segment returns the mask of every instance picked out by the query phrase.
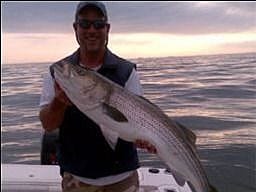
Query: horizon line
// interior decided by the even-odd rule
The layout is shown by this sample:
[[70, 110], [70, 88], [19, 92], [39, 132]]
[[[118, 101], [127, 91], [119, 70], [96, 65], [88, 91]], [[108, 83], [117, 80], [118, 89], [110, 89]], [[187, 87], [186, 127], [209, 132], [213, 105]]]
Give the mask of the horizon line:
[[[174, 57], [172, 58], [187, 57], [198, 57], [209, 56], [226, 55], [231, 55], [248, 54], [256, 54], [256, 50], [255, 52], [239, 52], [227, 53], [223, 53], [207, 54], [202, 54], [190, 55], [178, 56], [180, 55], [174, 56], [176, 55], [170, 56], [163, 56], [141, 57], [132, 58], [128, 58], [122, 57], [127, 60], [146, 59], [161, 58], [167, 58]], [[55, 60], [57, 61], [52, 61], [36, 62], [30, 61], [18, 63], [2, 63], [1, 61], [1, 66], [4, 65], [11, 65], [34, 64], [50, 64], [54, 63], [59, 60]], [[63, 58], [65, 57], [64, 55]]]

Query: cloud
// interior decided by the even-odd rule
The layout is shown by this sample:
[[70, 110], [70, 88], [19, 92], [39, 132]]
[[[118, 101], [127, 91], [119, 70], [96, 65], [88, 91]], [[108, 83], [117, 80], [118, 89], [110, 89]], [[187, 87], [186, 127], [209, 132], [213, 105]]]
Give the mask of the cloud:
[[[158, 33], [181, 34], [198, 34], [221, 33], [233, 33], [254, 30], [256, 25], [256, 2], [106, 2], [106, 6], [108, 10], [111, 23], [111, 33]], [[44, 33], [72, 33], [72, 23], [74, 19], [74, 14], [77, 2], [6, 2], [2, 4], [2, 12], [3, 32]]]
[[53, 32], [63, 33], [72, 32], [72, 25], [74, 12], [76, 4], [73, 2], [3, 2], [2, 5], [2, 22], [3, 32], [18, 33], [55, 33]]
[[[112, 20], [116, 27], [112, 27], [114, 32], [124, 32], [128, 31], [141, 32], [155, 32], [179, 34], [197, 34], [233, 32], [238, 32], [250, 30], [255, 26], [256, 12], [252, 12], [249, 7], [255, 7], [256, 3], [247, 3], [242, 6], [239, 5], [241, 4], [216, 2], [214, 3], [209, 2], [204, 4], [204, 6], [199, 6], [198, 2], [175, 2], [147, 3], [143, 2], [138, 3], [135, 2], [131, 3], [119, 3], [111, 5], [113, 10], [117, 10], [117, 12], [113, 11], [113, 16]], [[244, 14], [249, 13], [251, 14]]]

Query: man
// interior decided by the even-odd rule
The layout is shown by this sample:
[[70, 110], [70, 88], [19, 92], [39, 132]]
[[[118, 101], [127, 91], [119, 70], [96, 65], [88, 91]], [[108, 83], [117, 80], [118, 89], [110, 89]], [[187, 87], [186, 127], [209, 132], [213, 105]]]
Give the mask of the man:
[[[120, 139], [116, 133], [107, 129], [102, 129], [85, 115], [77, 109], [67, 97], [58, 84], [54, 80], [54, 72], [50, 66], [50, 73], [48, 77], [44, 79], [44, 83], [40, 103], [40, 119], [44, 128], [48, 133], [59, 128], [58, 157], [58, 162], [60, 166], [60, 171], [63, 178], [62, 183], [63, 191], [102, 191], [107, 192], [136, 191], [138, 187], [138, 175], [136, 170], [139, 166], [138, 158], [136, 148], [134, 144]], [[73, 26], [75, 33], [76, 39], [80, 47], [76, 52], [58, 62], [65, 61], [91, 69], [96, 70], [101, 74], [136, 94], [141, 95], [142, 91], [135, 64], [121, 58], [115, 55], [107, 48], [110, 26], [106, 9], [103, 3], [89, 1], [91, 2], [80, 2], [77, 7]], [[151, 152], [156, 152], [155, 148], [145, 141], [136, 141], [138, 147], [146, 148]]]

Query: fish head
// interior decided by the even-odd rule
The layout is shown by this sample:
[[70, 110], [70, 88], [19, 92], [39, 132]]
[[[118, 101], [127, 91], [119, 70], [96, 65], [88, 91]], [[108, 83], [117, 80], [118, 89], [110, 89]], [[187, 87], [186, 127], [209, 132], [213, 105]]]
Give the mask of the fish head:
[[83, 95], [87, 96], [89, 101], [104, 102], [109, 94], [109, 86], [104, 83], [103, 83], [96, 78], [95, 77], [93, 73], [89, 72], [83, 79], [83, 84], [82, 91]]
[[110, 88], [109, 84], [103, 81], [99, 75], [97, 75], [97, 72], [91, 70], [68, 62], [63, 62], [55, 66], [54, 65], [55, 78], [69, 97], [73, 103], [79, 105], [79, 103], [83, 103], [84, 108], [89, 109], [94, 108], [92, 107], [98, 105], [107, 100], [109, 94]]
[[88, 69], [76, 67], [71, 67], [70, 74], [70, 78], [73, 83], [73, 86], [76, 87], [80, 98], [82, 98], [82, 101], [89, 105], [95, 105], [100, 104], [108, 99], [108, 97], [110, 93], [111, 87], [107, 83], [103, 81], [99, 75], [94, 71]]

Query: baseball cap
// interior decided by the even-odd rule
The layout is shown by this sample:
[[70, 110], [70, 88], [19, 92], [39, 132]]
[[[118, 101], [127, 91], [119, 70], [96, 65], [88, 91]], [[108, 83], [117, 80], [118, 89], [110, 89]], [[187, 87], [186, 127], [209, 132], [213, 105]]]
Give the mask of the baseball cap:
[[106, 21], [108, 20], [106, 8], [104, 4], [100, 2], [96, 1], [81, 1], [77, 6], [76, 10], [75, 19], [77, 20], [78, 15], [81, 11], [83, 9], [86, 7], [95, 7], [99, 9], [102, 13], [103, 15], [106, 19]]

